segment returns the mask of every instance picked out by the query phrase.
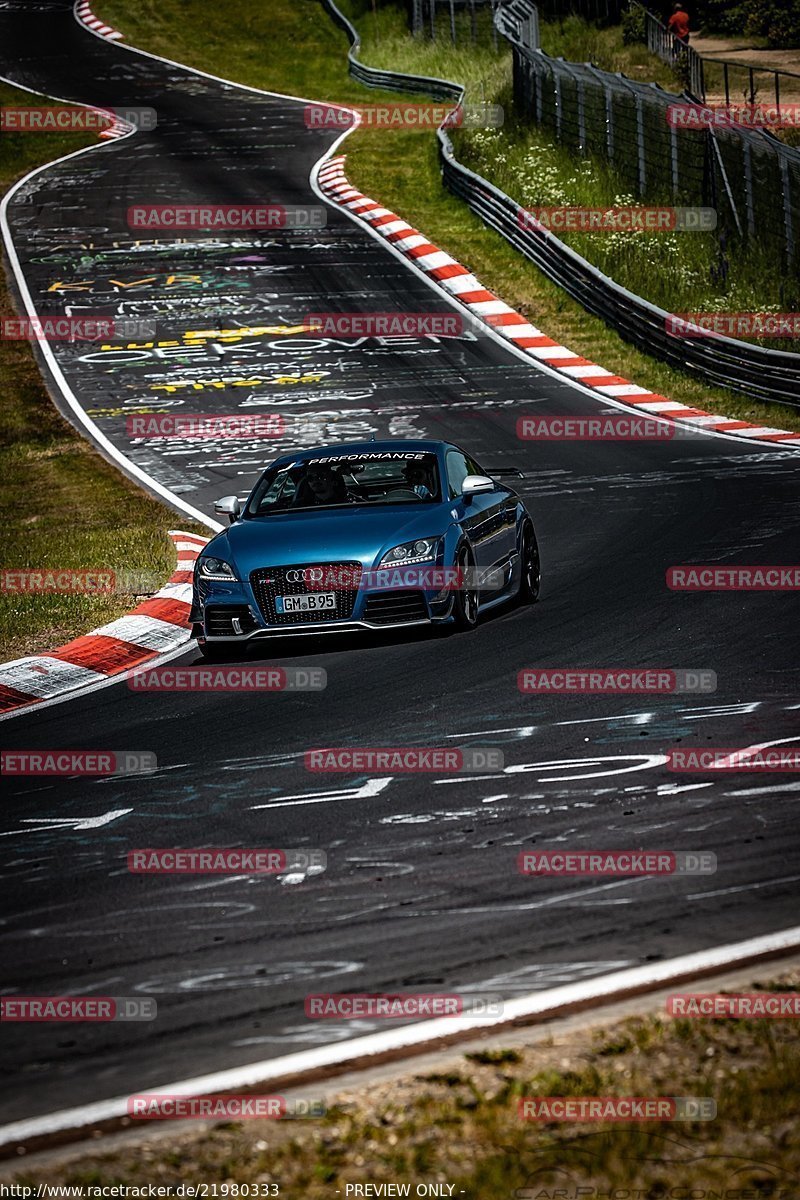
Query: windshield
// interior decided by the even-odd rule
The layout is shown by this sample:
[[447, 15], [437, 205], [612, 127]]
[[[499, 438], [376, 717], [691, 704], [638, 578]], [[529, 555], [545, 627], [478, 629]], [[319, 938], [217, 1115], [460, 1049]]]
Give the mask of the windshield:
[[437, 502], [441, 495], [438, 465], [435, 454], [423, 452], [376, 452], [356, 454], [326, 455], [267, 469], [255, 490], [246, 510], [247, 516], [264, 516], [279, 512], [361, 505], [423, 504]]

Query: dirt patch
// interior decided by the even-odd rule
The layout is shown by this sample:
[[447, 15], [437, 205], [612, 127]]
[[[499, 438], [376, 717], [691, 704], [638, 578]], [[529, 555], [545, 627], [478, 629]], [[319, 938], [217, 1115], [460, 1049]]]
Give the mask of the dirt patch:
[[700, 56], [734, 60], [743, 64], [776, 70], [800, 73], [800, 49], [787, 49], [767, 50], [743, 44], [741, 40], [698, 36], [694, 35], [690, 39], [691, 46]]

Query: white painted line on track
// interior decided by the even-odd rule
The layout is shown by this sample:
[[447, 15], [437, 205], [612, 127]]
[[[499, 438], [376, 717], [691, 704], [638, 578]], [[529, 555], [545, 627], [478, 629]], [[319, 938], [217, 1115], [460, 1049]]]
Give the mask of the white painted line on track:
[[[800, 925], [785, 930], [643, 966], [635, 967], [505, 1001], [501, 1016], [441, 1018], [314, 1049], [214, 1073], [149, 1087], [148, 1094], [161, 1092], [188, 1096], [217, 1094], [258, 1087], [275, 1080], [292, 1079], [324, 1069], [403, 1050], [412, 1056], [416, 1049], [463, 1032], [466, 1038], [478, 1031], [560, 1014], [563, 1009], [604, 1005], [635, 992], [644, 992], [767, 956], [773, 956], [800, 948]], [[77, 1129], [127, 1116], [127, 1095], [0, 1126], [0, 1147]]]
[[[0, 714], [0, 722], [6, 721], [34, 713], [38, 714], [44, 710], [89, 694], [124, 682], [126, 678], [125, 671], [105, 678], [98, 682], [89, 684], [49, 699], [30, 703], [4, 713]], [[154, 669], [186, 654], [195, 648], [187, 630], [187, 639], [185, 643], [169, 651], [147, 660], [138, 667], [129, 669], [133, 671]]]
[[[669, 982], [800, 947], [800, 926], [642, 967], [636, 967], [505, 1002], [502, 1017], [445, 1019], [424, 1022], [338, 1044], [160, 1086], [163, 1091], [187, 1095], [204, 1094], [260, 1085], [266, 1082], [389, 1052], [413, 1049], [457, 1032], [468, 1033], [537, 1017], [543, 1018], [565, 1007], [599, 1005], [613, 1001], [621, 993], [652, 990]], [[119, 1097], [12, 1123], [0, 1128], [0, 1146], [75, 1129], [127, 1115], [127, 1097]], [[128, 462], [88, 418], [69, 389], [46, 342], [42, 347], [52, 372], [76, 416], [109, 455], [175, 506], [215, 531], [222, 528]], [[33, 170], [9, 190], [0, 206], [0, 226], [28, 316], [37, 317], [9, 232], [7, 205], [20, 186], [43, 170], [78, 155], [105, 148], [99, 144], [76, 151]], [[239, 84], [122, 43], [122, 49], [249, 92], [305, 103], [310, 101]], [[441, 296], [448, 293], [370, 227], [348, 212], [348, 216]], [[531, 367], [564, 383], [563, 375], [544, 364], [538, 364], [489, 326], [485, 333]], [[345, 131], [313, 167], [310, 182], [315, 194], [336, 211], [347, 211], [332, 204], [319, 187], [317, 177], [320, 167], [331, 157], [352, 128]], [[698, 435], [721, 437], [740, 444], [745, 440], [698, 426]], [[575, 381], [568, 386], [596, 401], [598, 395]], [[37, 711], [72, 698], [64, 695], [36, 707]], [[97, 690], [119, 681], [111, 678], [82, 691]], [[184, 646], [157, 660], [163, 662], [186, 652]], [[608, 397], [603, 402], [629, 412], [630, 408]], [[333, 108], [352, 112], [345, 106], [324, 101]], [[11, 86], [21, 87], [16, 81], [6, 80]]]
[[[144, 485], [145, 489], [165, 500], [170, 506], [215, 532], [220, 531], [225, 527], [179, 497], [127, 458], [87, 415], [68, 383], [47, 339], [37, 343], [60, 393], [78, 424], [84, 428], [90, 440], [129, 477]], [[14, 243], [8, 218], [8, 207], [18, 190], [42, 172], [81, 155], [104, 151], [138, 131], [133, 128], [113, 141], [85, 147], [36, 167], [13, 184], [0, 201], [0, 229], [18, 290], [28, 317], [33, 320], [40, 319], [28, 286]], [[95, 112], [104, 111], [95, 106], [50, 95], [47, 97], [64, 104], [79, 106]], [[35, 95], [41, 94], [4, 76], [0, 76], [0, 81]]]
[[[332, 211], [345, 213], [363, 230], [427, 284], [439, 296], [449, 300], [456, 311], [470, 313], [469, 307], [453, 301], [448, 294], [452, 280], [437, 282], [405, 256], [368, 224], [358, 218], [357, 214], [349, 211], [349, 206], [335, 204], [320, 187], [318, 180], [319, 171], [335, 154], [340, 145], [361, 123], [360, 113], [345, 104], [269, 91], [233, 81], [141, 49], [124, 42], [117, 42], [119, 48], [247, 92], [292, 101], [298, 104], [321, 104], [349, 114], [354, 120], [312, 167], [309, 180], [312, 190]], [[485, 334], [532, 369], [548, 375], [598, 403], [598, 394], [576, 381], [565, 378], [563, 373], [530, 357], [494, 327], [487, 325], [484, 329]], [[698, 436], [714, 437], [738, 444], [765, 445], [756, 439], [749, 443], [746, 437], [738, 437], [698, 425], [696, 429]], [[603, 404], [631, 414], [631, 406], [622, 404], [610, 397], [603, 397]], [[676, 428], [681, 428], [675, 421], [652, 414], [653, 419]], [[778, 443], [769, 443], [778, 454], [784, 447], [791, 454], [795, 448]], [[94, 36], [102, 37], [94, 31], [82, 25], [86, 31]], [[362, 205], [369, 201], [357, 200], [354, 205]], [[474, 287], [482, 287], [475, 279]], [[75, 11], [75, 19], [82, 24]]]

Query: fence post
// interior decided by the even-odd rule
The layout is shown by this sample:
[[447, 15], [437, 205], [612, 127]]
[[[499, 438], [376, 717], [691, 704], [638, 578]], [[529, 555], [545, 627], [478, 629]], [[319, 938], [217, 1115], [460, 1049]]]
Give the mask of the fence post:
[[539, 68], [542, 59], [538, 59], [534, 67], [534, 60], [531, 60], [531, 65], [536, 83], [536, 114], [537, 124], [541, 127], [543, 119], [543, 101], [544, 81], [543, 74]]
[[673, 122], [670, 127], [671, 167], [673, 197], [677, 200], [679, 193], [679, 159], [677, 135], [677, 128]]
[[606, 114], [607, 132], [607, 147], [609, 162], [614, 163], [615, 146], [614, 129], [613, 100], [613, 90], [609, 87], [605, 89]]
[[737, 229], [739, 236], [743, 236], [743, 232], [738, 212], [725, 168], [718, 142], [713, 129], [709, 129], [709, 134], [720, 175]]
[[530, 48], [535, 49], [539, 48], [540, 44], [539, 21], [538, 9], [534, 6], [527, 22], [528, 32], [528, 44]]
[[562, 121], [562, 112], [561, 81], [560, 76], [554, 66], [555, 97], [556, 119], [556, 136], [558, 141], [561, 141]]
[[637, 91], [628, 78], [621, 72], [616, 72], [615, 76], [634, 98], [636, 113], [637, 132], [636, 136], [637, 148], [637, 169], [639, 193], [642, 197], [645, 193], [647, 181], [646, 168], [646, 159], [644, 139], [644, 122], [643, 99], [641, 93]]
[[752, 164], [752, 154], [750, 142], [743, 138], [743, 157], [745, 188], [745, 201], [748, 236], [753, 238], [756, 228], [753, 189]]
[[524, 63], [525, 71], [526, 93], [526, 113], [530, 113], [531, 117], [538, 122], [540, 117], [538, 115], [540, 107], [538, 98], [539, 84], [539, 77], [530, 60], [526, 58], [521, 58], [521, 62]]
[[641, 95], [637, 93], [636, 97], [637, 129], [637, 136], [639, 171], [639, 188], [641, 196], [645, 195], [647, 181], [646, 174], [646, 157], [644, 135], [644, 110], [643, 99]]
[[573, 68], [573, 64], [567, 63], [560, 57], [559, 62], [566, 74], [574, 81], [576, 88], [578, 132], [578, 149], [582, 153], [586, 150], [584, 89], [582, 80]]
[[788, 265], [791, 270], [795, 256], [795, 243], [792, 212], [791, 195], [791, 180], [788, 160], [785, 154], [779, 152], [782, 182], [784, 217], [786, 244], [786, 256]]
[[606, 81], [607, 77], [606, 73], [601, 71], [593, 64], [585, 64], [598, 81], [598, 86], [602, 88], [604, 97], [605, 109], [606, 139], [606, 150], [609, 163], [613, 163], [614, 157], [614, 129], [613, 106], [613, 91]]
[[578, 126], [579, 148], [582, 154], [586, 149], [585, 104], [584, 85], [583, 80], [578, 76], [576, 79], [578, 106]]

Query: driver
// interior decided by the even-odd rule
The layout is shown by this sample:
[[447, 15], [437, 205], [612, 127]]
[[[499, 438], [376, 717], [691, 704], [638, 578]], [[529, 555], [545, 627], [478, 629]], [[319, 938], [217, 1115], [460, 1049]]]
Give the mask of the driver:
[[303, 506], [328, 505], [344, 503], [349, 499], [344, 481], [340, 475], [325, 464], [311, 463], [307, 469], [304, 481], [304, 486], [298, 489], [296, 504]]
[[432, 482], [427, 468], [420, 461], [411, 461], [405, 465], [405, 478], [410, 489], [419, 497], [426, 500], [432, 498]]

